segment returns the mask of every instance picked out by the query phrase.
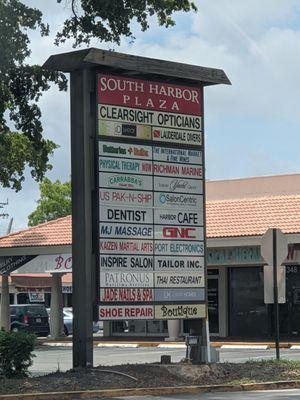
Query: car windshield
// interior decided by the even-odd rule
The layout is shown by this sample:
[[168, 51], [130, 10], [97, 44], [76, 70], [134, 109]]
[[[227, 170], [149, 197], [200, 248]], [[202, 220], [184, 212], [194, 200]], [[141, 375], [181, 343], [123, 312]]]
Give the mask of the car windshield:
[[30, 315], [35, 316], [33, 315], [48, 316], [46, 309], [44, 306], [39, 306], [29, 307], [29, 306], [25, 308], [27, 314]]

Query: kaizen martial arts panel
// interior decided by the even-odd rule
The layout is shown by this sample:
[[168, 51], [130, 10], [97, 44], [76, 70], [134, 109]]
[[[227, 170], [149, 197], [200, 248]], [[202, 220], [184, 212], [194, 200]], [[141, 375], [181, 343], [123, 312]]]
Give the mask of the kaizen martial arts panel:
[[203, 141], [202, 88], [163, 82], [148, 81], [134, 78], [100, 73], [97, 77], [98, 87], [98, 126], [99, 140], [97, 148], [99, 187], [99, 220], [100, 318], [106, 320], [139, 319], [169, 319], [202, 318], [206, 315], [205, 298], [205, 274], [203, 174]]
[[142, 240], [116, 239], [112, 239], [106, 238], [108, 239], [100, 239], [99, 243], [100, 249], [100, 254], [126, 254], [139, 255], [137, 254], [146, 255], [153, 255], [154, 245], [152, 240]]

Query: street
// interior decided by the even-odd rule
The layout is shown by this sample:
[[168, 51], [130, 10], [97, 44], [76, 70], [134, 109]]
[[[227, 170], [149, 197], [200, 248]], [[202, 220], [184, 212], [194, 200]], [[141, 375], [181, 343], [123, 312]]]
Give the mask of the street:
[[[114, 400], [118, 399], [123, 400], [258, 400], [262, 399], [267, 400], [295, 400], [300, 398], [300, 390], [294, 389], [289, 390], [263, 391], [244, 392], [226, 393], [216, 393], [194, 394], [176, 394], [161, 396], [147, 396], [125, 397], [114, 398]], [[106, 398], [102, 400], [113, 400]], [[89, 400], [93, 400], [91, 397]]]
[[[94, 347], [94, 365], [115, 365], [129, 363], [148, 363], [159, 362], [162, 354], [171, 355], [172, 362], [178, 362], [185, 357], [185, 348], [175, 349], [168, 349], [153, 347], [123, 348], [122, 347], [104, 348]], [[72, 368], [72, 347], [58, 347], [56, 348], [44, 346], [39, 348], [34, 352], [35, 356], [33, 366], [29, 369], [34, 375], [54, 372], [58, 370], [65, 371]], [[245, 350], [241, 349], [237, 350], [228, 349], [224, 350], [220, 350], [220, 362], [243, 362], [251, 360], [271, 359], [275, 357], [275, 349], [261, 350]], [[300, 360], [300, 350], [281, 349], [281, 356], [283, 359]]]

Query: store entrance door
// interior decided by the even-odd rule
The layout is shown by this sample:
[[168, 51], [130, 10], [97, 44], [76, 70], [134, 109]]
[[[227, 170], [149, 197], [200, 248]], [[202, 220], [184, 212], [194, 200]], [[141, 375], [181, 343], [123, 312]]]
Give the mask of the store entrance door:
[[300, 337], [300, 266], [286, 266], [286, 304], [279, 304], [280, 331], [281, 335], [292, 337]]
[[213, 336], [219, 336], [219, 269], [213, 269], [208, 271], [208, 315], [210, 335]]

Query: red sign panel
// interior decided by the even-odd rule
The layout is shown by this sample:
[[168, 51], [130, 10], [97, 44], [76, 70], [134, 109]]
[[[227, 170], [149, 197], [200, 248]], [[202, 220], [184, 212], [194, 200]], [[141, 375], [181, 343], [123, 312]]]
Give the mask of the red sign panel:
[[126, 107], [152, 110], [164, 112], [173, 112], [179, 114], [201, 115], [202, 106], [201, 101], [202, 97], [201, 88], [192, 87], [152, 81], [148, 81], [127, 77], [102, 74], [98, 74], [98, 102], [102, 104], [116, 105]]

